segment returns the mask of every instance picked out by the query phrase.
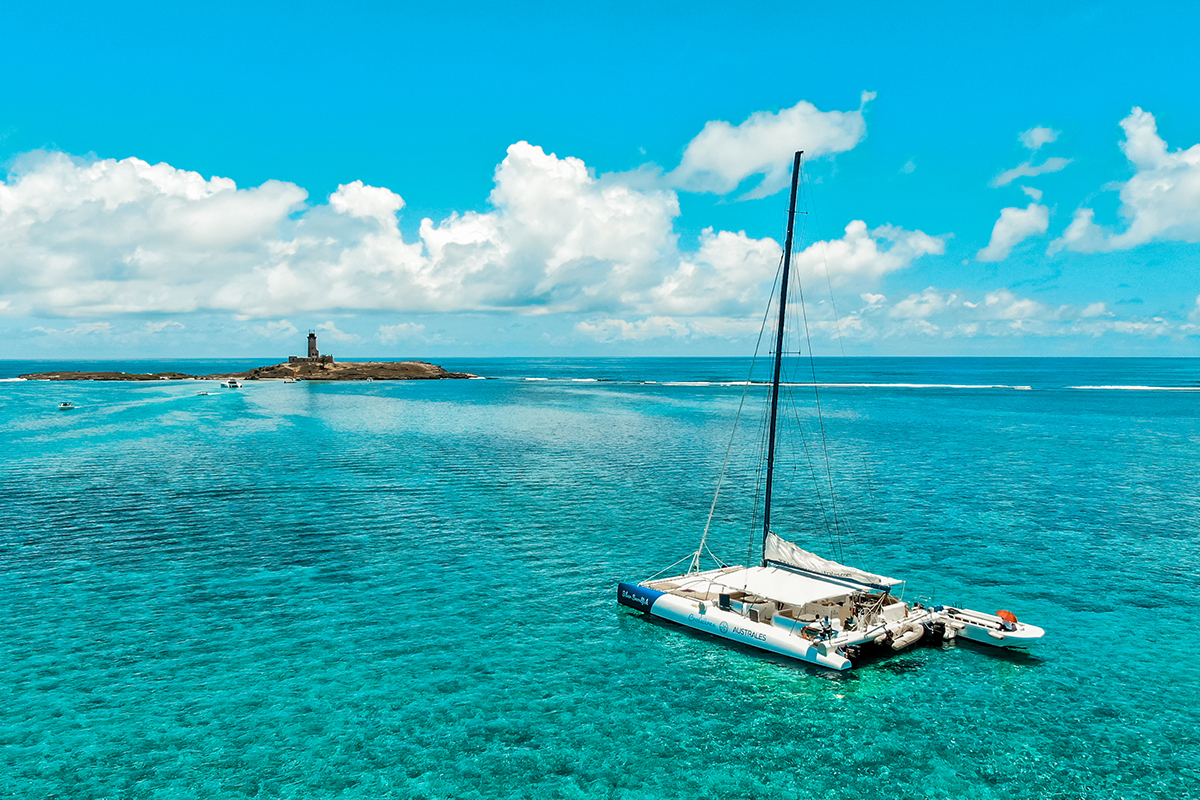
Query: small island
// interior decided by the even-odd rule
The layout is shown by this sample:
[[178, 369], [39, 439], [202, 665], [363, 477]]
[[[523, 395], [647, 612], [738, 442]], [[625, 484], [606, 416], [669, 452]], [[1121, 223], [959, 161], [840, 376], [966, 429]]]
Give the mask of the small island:
[[196, 375], [173, 371], [143, 374], [116, 372], [61, 371], [25, 374], [18, 377], [29, 380], [66, 381], [142, 381], [165, 380], [210, 380], [233, 378], [250, 381], [259, 380], [281, 380], [336, 381], [467, 379], [480, 377], [469, 373], [450, 372], [439, 366], [425, 361], [402, 361], [336, 362], [332, 355], [322, 355], [317, 348], [317, 338], [314, 331], [308, 334], [308, 355], [303, 357], [291, 356], [287, 362], [254, 368], [245, 372]]

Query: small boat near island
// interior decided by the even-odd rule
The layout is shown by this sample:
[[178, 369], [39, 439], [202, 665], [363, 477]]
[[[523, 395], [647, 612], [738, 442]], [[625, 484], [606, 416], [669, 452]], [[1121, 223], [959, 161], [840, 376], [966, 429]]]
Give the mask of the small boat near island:
[[[794, 154], [791, 194], [780, 277], [768, 419], [764, 426], [766, 471], [763, 486], [760, 563], [752, 566], [730, 565], [710, 552], [707, 541], [717, 502], [715, 497], [698, 549], [649, 579], [637, 583], [618, 582], [617, 602], [639, 611], [740, 644], [836, 670], [845, 670], [869, 647], [901, 651], [921, 641], [964, 639], [999, 647], [1025, 647], [1044, 637], [1043, 628], [1019, 622], [1012, 612], [1000, 610], [995, 615], [951, 606], [903, 602], [899, 588], [906, 582], [841, 564], [803, 549], [773, 532], [771, 519], [784, 338], [797, 196], [802, 153]], [[686, 572], [664, 578], [659, 576], [685, 562], [690, 562]], [[703, 556], [712, 560], [716, 568], [701, 570]], [[819, 385], [813, 375], [814, 392]], [[791, 355], [801, 355], [794, 346]]]
[[72, 403], [74, 402], [67, 401], [59, 403], [58, 410], [72, 410], [77, 407]]
[[238, 389], [242, 388], [242, 384], [235, 378], [232, 377], [221, 383], [222, 388]]

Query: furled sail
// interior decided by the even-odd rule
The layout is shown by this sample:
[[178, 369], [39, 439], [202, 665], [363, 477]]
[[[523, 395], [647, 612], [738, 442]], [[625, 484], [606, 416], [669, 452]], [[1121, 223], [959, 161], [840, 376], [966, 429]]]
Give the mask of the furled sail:
[[767, 535], [764, 545], [764, 560], [784, 563], [814, 572], [864, 583], [886, 586], [894, 586], [904, 582], [898, 580], [870, 573], [826, 559], [803, 549], [771, 532]]

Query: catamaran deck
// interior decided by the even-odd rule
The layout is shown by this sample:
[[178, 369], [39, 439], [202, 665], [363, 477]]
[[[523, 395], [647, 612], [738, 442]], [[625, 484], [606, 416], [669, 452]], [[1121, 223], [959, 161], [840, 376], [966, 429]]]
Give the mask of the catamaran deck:
[[759, 596], [782, 603], [797, 606], [832, 598], [846, 597], [853, 593], [867, 591], [878, 587], [855, 581], [801, 574], [773, 566], [756, 566], [752, 567], [730, 567], [652, 581], [645, 584], [661, 591], [709, 600], [717, 600], [720, 594], [740, 593]]

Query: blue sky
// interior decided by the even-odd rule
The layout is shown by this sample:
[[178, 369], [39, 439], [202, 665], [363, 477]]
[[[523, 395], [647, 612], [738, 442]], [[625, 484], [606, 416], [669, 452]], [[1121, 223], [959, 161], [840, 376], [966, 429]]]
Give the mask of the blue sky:
[[583, 5], [223, 4], [29, 4], [6, 11], [7, 42], [0, 52], [0, 243], [0, 326], [12, 357], [271, 356], [296, 351], [309, 327], [339, 356], [638, 355], [741, 355], [751, 348], [782, 237], [787, 150], [809, 151], [810, 214], [798, 257], [814, 315], [816, 353], [1200, 356], [1200, 107], [1197, 98], [1199, 11], [1183, 4], [1107, 5], [1033, 4], [813, 7], [645, 2]]

